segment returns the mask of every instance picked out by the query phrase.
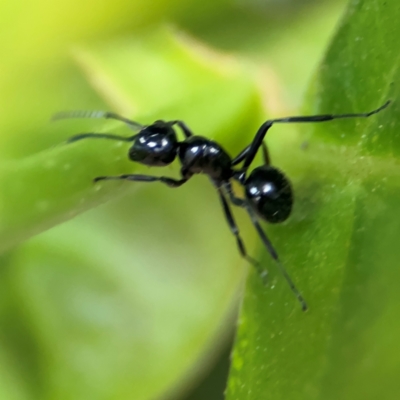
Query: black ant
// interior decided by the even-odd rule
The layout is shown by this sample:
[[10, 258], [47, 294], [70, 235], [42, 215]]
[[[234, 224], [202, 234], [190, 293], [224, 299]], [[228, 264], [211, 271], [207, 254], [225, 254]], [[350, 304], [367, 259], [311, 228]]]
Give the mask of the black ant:
[[[176, 179], [171, 177], [136, 174], [126, 174], [118, 176], [102, 176], [94, 178], [94, 182], [105, 180], [124, 180], [146, 182], [161, 182], [173, 188], [183, 185], [195, 174], [206, 173], [217, 190], [225, 216], [231, 231], [236, 238], [238, 248], [241, 256], [255, 266], [263, 282], [266, 283], [267, 271], [258, 262], [248, 255], [229, 205], [227, 198], [235, 205], [245, 209], [264, 245], [278, 266], [301, 305], [303, 311], [307, 310], [307, 304], [284, 268], [275, 249], [258, 222], [259, 218], [271, 223], [279, 223], [285, 221], [291, 213], [293, 202], [293, 195], [290, 182], [280, 170], [271, 165], [266, 145], [262, 142], [268, 130], [276, 123], [289, 123], [320, 122], [345, 118], [368, 117], [379, 112], [389, 105], [390, 100], [382, 106], [368, 113], [331, 115], [297, 116], [275, 119], [264, 122], [258, 130], [252, 142], [233, 159], [218, 143], [202, 136], [194, 135], [184, 122], [179, 120], [167, 121], [157, 120], [153, 124], [145, 126], [114, 113], [97, 111], [77, 111], [57, 113], [53, 119], [78, 118], [105, 118], [121, 121], [139, 132], [129, 137], [103, 133], [82, 133], [68, 139], [69, 143], [88, 138], [101, 138], [129, 142], [133, 142], [128, 153], [130, 160], [149, 166], [165, 166], [171, 164], [178, 155], [181, 165], [181, 179]], [[260, 147], [263, 153], [264, 165], [255, 168], [247, 175], [248, 170]], [[236, 181], [244, 188], [245, 198], [238, 198], [232, 191], [232, 180]], [[178, 141], [174, 128], [176, 124], [186, 137], [183, 141]], [[237, 169], [233, 168], [243, 162], [242, 168]]]

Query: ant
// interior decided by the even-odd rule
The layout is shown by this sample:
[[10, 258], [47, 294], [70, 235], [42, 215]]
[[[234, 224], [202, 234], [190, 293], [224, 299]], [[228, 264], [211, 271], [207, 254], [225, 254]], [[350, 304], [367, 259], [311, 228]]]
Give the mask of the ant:
[[[109, 180], [123, 180], [145, 182], [161, 182], [172, 188], [177, 188], [185, 183], [195, 174], [207, 174], [217, 191], [229, 227], [236, 240], [240, 255], [255, 267], [263, 283], [267, 284], [267, 270], [261, 267], [259, 263], [248, 255], [227, 199], [233, 204], [246, 210], [261, 240], [283, 275], [300, 303], [302, 310], [306, 311], [308, 307], [303, 297], [294, 284], [280, 260], [277, 252], [259, 223], [259, 218], [271, 223], [279, 223], [285, 221], [290, 215], [293, 204], [293, 193], [290, 182], [283, 172], [271, 165], [264, 139], [269, 129], [276, 123], [292, 123], [323, 122], [336, 119], [368, 117], [381, 111], [389, 105], [390, 101], [368, 113], [330, 115], [296, 116], [268, 120], [261, 125], [251, 143], [232, 159], [219, 143], [204, 137], [195, 135], [182, 120], [164, 121], [160, 119], [149, 125], [144, 125], [111, 112], [93, 111], [75, 111], [58, 113], [52, 118], [56, 120], [71, 118], [103, 118], [117, 120], [123, 122], [139, 133], [127, 137], [104, 133], [84, 133], [75, 135], [68, 139], [68, 143], [90, 138], [98, 138], [132, 142], [128, 155], [131, 160], [145, 165], [162, 167], [171, 164], [178, 156], [181, 164], [181, 179], [176, 179], [171, 177], [136, 174], [127, 174], [116, 176], [101, 176], [94, 178], [94, 182]], [[247, 174], [250, 167], [260, 147], [262, 150], [264, 163]], [[232, 188], [232, 180], [236, 181], [244, 188], [245, 198], [240, 198], [235, 195]], [[184, 141], [179, 141], [174, 126], [179, 127], [185, 137]], [[233, 168], [243, 162], [242, 167], [238, 169]]]

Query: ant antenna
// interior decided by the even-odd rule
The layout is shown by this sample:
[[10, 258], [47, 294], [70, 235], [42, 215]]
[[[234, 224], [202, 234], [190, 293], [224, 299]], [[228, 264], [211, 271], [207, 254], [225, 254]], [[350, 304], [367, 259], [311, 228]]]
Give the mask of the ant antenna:
[[100, 118], [117, 120], [125, 123], [130, 127], [139, 128], [143, 128], [143, 125], [135, 121], [131, 120], [112, 112], [98, 111], [75, 110], [71, 111], [60, 112], [53, 115], [51, 119], [53, 121], [64, 119], [87, 118], [102, 119]]

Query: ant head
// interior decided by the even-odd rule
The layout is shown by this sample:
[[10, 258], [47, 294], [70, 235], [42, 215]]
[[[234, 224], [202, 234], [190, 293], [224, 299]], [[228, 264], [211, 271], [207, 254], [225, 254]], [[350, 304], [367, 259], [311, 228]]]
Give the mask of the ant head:
[[133, 161], [141, 163], [150, 166], [165, 166], [173, 162], [176, 157], [178, 149], [178, 142], [176, 134], [171, 124], [161, 120], [157, 120], [152, 124], [143, 128], [136, 137], [132, 146], [129, 151], [129, 158]]
[[291, 213], [293, 202], [293, 196], [290, 182], [282, 172], [274, 167], [268, 165], [264, 165], [253, 170], [245, 182], [245, 193], [250, 205], [259, 216], [270, 223], [279, 223], [285, 221]]

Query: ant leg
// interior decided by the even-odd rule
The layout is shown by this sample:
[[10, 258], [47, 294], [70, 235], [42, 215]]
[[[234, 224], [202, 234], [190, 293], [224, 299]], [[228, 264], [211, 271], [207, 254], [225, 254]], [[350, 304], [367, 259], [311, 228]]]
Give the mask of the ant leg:
[[230, 229], [233, 234], [236, 238], [237, 246], [242, 257], [244, 258], [255, 267], [262, 281], [266, 286], [267, 280], [268, 272], [265, 268], [264, 270], [257, 261], [248, 255], [243, 241], [240, 235], [240, 233], [231, 211], [228, 203], [220, 187], [217, 186], [217, 188], [223, 210]]
[[83, 134], [78, 134], [73, 136], [68, 139], [67, 138], [67, 143], [70, 143], [89, 138], [96, 138], [109, 139], [121, 141], [130, 142], [134, 140], [137, 136], [138, 135], [134, 135], [129, 137], [115, 135], [111, 134], [101, 133], [81, 133]]
[[256, 230], [264, 245], [267, 249], [271, 256], [275, 261], [280, 271], [286, 280], [290, 288], [297, 298], [301, 305], [303, 311], [307, 311], [308, 307], [303, 297], [291, 279], [279, 258], [277, 252], [270, 241], [260, 225], [258, 221], [256, 216], [250, 206], [249, 206], [244, 202], [246, 209]]
[[231, 165], [231, 166], [235, 166], [237, 165], [244, 160], [247, 156], [251, 147], [251, 145], [249, 145], [244, 149], [232, 160]]
[[227, 182], [223, 182], [224, 188], [225, 190], [228, 194], [230, 201], [236, 206], [244, 208], [246, 207], [244, 199], [235, 196], [235, 195], [233, 191], [232, 185], [230, 181], [225, 181]]
[[193, 136], [193, 134], [189, 127], [182, 121], [178, 120], [175, 120], [170, 122], [173, 126], [175, 124], [179, 126], [179, 127], [182, 131], [187, 139], [192, 136]]
[[[240, 152], [231, 162], [231, 166], [236, 166], [246, 158], [250, 150], [251, 146], [252, 145], [248, 145], [245, 149]], [[268, 150], [266, 145], [265, 142], [262, 142], [263, 152], [263, 156], [265, 165], [270, 165], [270, 159]]]
[[262, 143], [267, 132], [271, 127], [275, 123], [296, 123], [319, 122], [323, 122], [332, 120], [336, 119], [353, 118], [366, 118], [381, 111], [389, 105], [391, 101], [389, 99], [385, 104], [378, 108], [367, 113], [341, 114], [333, 115], [335, 114], [329, 114], [309, 116], [297, 116], [281, 118], [277, 119], [269, 120], [263, 123], [257, 132], [252, 142], [248, 151], [247, 156], [243, 165], [243, 171], [247, 171], [247, 170], [254, 159], [256, 154]]
[[90, 118], [101, 119], [99, 118], [112, 119], [117, 120], [125, 123], [130, 127], [138, 128], [140, 129], [144, 127], [139, 123], [126, 118], [112, 112], [98, 111], [91, 111], [77, 110], [73, 111], [60, 112], [53, 115], [52, 119], [53, 121], [58, 120], [64, 119], [81, 118]]
[[172, 178], [163, 176], [159, 177], [147, 175], [133, 174], [125, 174], [118, 176], [104, 176], [96, 177], [94, 180], [95, 183], [102, 180], [125, 180], [143, 182], [154, 182], [158, 181], [163, 183], [170, 187], [175, 188], [180, 186], [187, 182], [191, 176], [185, 177], [179, 180]]
[[239, 198], [235, 196], [233, 192], [231, 183], [229, 181], [224, 183], [225, 189], [228, 193], [231, 201], [235, 205], [243, 208], [247, 211], [256, 230], [264, 245], [274, 260], [277, 264], [280, 271], [285, 278], [288, 283], [290, 288], [297, 298], [301, 305], [303, 311], [307, 311], [308, 307], [304, 299], [298, 290], [289, 276], [286, 270], [280, 261], [277, 252], [270, 241], [260, 225], [258, 221], [256, 216], [251, 208], [244, 199]]
[[270, 158], [268, 148], [265, 143], [266, 142], [262, 142], [262, 149], [263, 155], [264, 165], [270, 165]]

